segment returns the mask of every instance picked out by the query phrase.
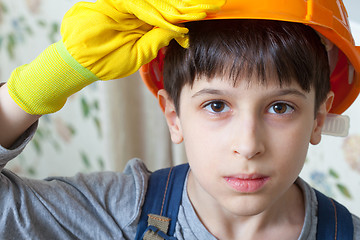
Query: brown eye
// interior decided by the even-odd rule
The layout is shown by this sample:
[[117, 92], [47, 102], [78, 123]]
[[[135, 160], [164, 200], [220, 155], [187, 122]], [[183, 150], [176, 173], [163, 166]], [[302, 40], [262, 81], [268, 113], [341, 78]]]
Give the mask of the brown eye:
[[274, 105], [274, 106], [273, 108], [275, 112], [281, 114], [285, 113], [287, 108], [286, 104], [282, 103], [281, 103]]
[[276, 103], [271, 106], [269, 110], [270, 113], [279, 114], [288, 114], [294, 111], [294, 108], [289, 105], [290, 104], [280, 102], [278, 103]]
[[215, 112], [220, 112], [225, 108], [225, 104], [221, 102], [214, 102], [210, 104], [211, 109]]
[[204, 108], [209, 111], [213, 113], [220, 113], [224, 112], [229, 111], [229, 106], [228, 108], [227, 104], [221, 101], [215, 101], [211, 102], [207, 104], [206, 104]]

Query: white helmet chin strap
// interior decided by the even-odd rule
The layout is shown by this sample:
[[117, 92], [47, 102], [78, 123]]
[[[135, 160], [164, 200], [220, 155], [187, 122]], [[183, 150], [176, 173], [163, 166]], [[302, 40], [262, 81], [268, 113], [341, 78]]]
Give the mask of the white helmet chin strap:
[[349, 116], [343, 115], [332, 114], [328, 114], [325, 120], [325, 122], [322, 130], [322, 134], [334, 136], [344, 137], [348, 136], [350, 124], [350, 120]]

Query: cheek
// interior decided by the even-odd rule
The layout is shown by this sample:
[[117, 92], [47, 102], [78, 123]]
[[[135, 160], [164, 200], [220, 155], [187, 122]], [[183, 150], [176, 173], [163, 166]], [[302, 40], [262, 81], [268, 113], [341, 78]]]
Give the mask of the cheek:
[[199, 124], [192, 124], [191, 126], [183, 125], [184, 143], [187, 159], [191, 167], [195, 172], [201, 170], [201, 172], [213, 172], [217, 165], [221, 163], [218, 159], [223, 159], [224, 153], [226, 149], [225, 139], [228, 138], [228, 134], [223, 134], [222, 132], [214, 130], [217, 128], [210, 128], [205, 124], [199, 122]]
[[203, 121], [193, 121], [191, 125], [183, 125], [183, 132], [185, 148], [187, 150], [193, 155], [197, 152], [199, 156], [205, 155], [209, 155], [219, 153], [226, 150], [227, 142], [229, 138], [230, 133], [229, 132], [224, 125], [216, 124]]
[[283, 158], [288, 160], [282, 163], [282, 165], [283, 169], [287, 169], [287, 170], [296, 172], [297, 175], [302, 169], [306, 158], [309, 144], [302, 144], [302, 146], [301, 143], [297, 144], [295, 143], [293, 144], [284, 145], [284, 149], [288, 149], [283, 152]]
[[[210, 154], [208, 150], [213, 147], [213, 141], [211, 141], [211, 138], [209, 132], [203, 131], [202, 130], [202, 129], [197, 128], [193, 128], [191, 129], [187, 129], [187, 131], [184, 131], [184, 144], [186, 153], [189, 163], [196, 162], [200, 162], [204, 160], [202, 159], [206, 159], [210, 160], [208, 158]], [[203, 162], [204, 165], [207, 162]]]
[[268, 149], [271, 149], [274, 161], [282, 161], [281, 165], [282, 169], [286, 169], [290, 170], [294, 172], [300, 172], [304, 164], [306, 157], [308, 149], [311, 136], [311, 126], [304, 126], [304, 124], [298, 124], [288, 129], [283, 129], [281, 132], [281, 137], [272, 135], [271, 139], [276, 139], [276, 141], [269, 141], [268, 143], [270, 144]]

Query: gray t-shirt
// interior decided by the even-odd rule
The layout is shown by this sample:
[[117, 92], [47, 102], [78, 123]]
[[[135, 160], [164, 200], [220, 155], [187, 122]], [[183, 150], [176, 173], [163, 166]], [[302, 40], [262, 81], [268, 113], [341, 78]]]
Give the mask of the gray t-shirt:
[[[137, 159], [132, 159], [128, 163], [123, 173], [109, 172], [102, 172], [90, 174], [78, 174], [73, 177], [55, 177], [42, 180], [33, 180], [19, 177], [10, 171], [3, 168], [0, 178], [0, 233], [1, 239], [104, 239], [134, 239], [139, 218], [147, 187], [147, 183], [150, 173], [142, 162]], [[186, 188], [184, 188], [182, 201], [179, 211], [178, 220], [176, 226], [175, 236], [180, 240], [206, 239], [207, 240], [216, 239], [205, 227], [198, 218], [187, 195]], [[309, 185], [299, 178], [296, 182], [302, 190], [305, 198], [305, 221], [299, 239], [315, 239], [317, 219], [317, 202], [315, 193]], [[15, 143], [11, 150], [0, 147], [0, 169], [4, 167], [6, 163], [19, 154], [30, 140], [36, 129], [36, 123]], [[354, 239], [360, 239], [360, 218], [353, 216], [355, 231]]]

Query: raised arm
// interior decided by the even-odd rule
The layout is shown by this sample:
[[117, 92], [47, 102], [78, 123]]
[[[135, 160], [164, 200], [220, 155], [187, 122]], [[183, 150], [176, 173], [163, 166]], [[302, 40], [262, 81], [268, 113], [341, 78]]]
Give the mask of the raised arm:
[[33, 61], [29, 64], [21, 66], [14, 70], [7, 84], [1, 87], [0, 96], [0, 144], [6, 147], [10, 146], [18, 136], [42, 115], [55, 112], [62, 108], [69, 96], [97, 80], [107, 80], [125, 77], [135, 72], [144, 64], [154, 59], [161, 48], [168, 45], [173, 38], [184, 47], [188, 45], [187, 29], [176, 24], [184, 20], [199, 20], [205, 17], [207, 12], [219, 10], [223, 0], [190, 0], [184, 1], [168, 0], [99, 0], [94, 3], [82, 2], [76, 4], [66, 13], [61, 26], [62, 40], [50, 46]]
[[27, 129], [36, 121], [37, 121], [40, 115], [32, 115], [27, 113], [15, 103], [8, 93], [7, 84], [0, 87], [0, 145], [6, 148], [10, 148], [13, 142]]

